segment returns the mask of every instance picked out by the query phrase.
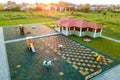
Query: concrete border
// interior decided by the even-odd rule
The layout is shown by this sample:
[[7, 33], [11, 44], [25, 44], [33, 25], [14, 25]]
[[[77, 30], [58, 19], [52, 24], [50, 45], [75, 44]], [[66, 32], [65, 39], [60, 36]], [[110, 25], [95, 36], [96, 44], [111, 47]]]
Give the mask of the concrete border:
[[116, 42], [120, 43], [120, 40], [119, 40], [112, 38], [105, 36], [100, 36], [103, 38]]
[[5, 44], [4, 40], [3, 29], [4, 28], [0, 27], [0, 80], [12, 80], [10, 78], [10, 74], [8, 61], [7, 56]]
[[89, 80], [119, 80], [120, 74], [120, 64], [117, 65], [106, 71], [96, 76]]
[[[45, 34], [38, 36], [29, 36], [32, 37], [33, 39], [38, 38], [48, 37], [51, 36], [60, 35], [62, 33], [52, 33], [50, 34]], [[8, 40], [4, 42], [7, 43], [16, 42], [26, 40], [26, 38], [20, 38], [18, 39]]]

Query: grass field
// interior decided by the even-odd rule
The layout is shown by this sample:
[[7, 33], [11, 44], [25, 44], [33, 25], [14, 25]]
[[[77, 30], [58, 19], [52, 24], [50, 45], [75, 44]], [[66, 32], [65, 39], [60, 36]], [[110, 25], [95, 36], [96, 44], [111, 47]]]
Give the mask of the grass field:
[[82, 37], [82, 38], [72, 35], [73, 36], [68, 36], [71, 38], [79, 42], [81, 42], [89, 46], [93, 47], [93, 48], [98, 50], [102, 52], [107, 54], [108, 55], [120, 60], [120, 53], [119, 55], [120, 49], [119, 50], [120, 44], [106, 39], [102, 38], [98, 38], [94, 39], [95, 38], [90, 38], [91, 40], [91, 42], [89, 43], [84, 42], [83, 39], [86, 37]]
[[120, 40], [120, 14], [118, 13], [107, 12], [106, 15], [103, 15], [103, 13], [93, 12], [88, 13], [74, 12], [73, 14], [70, 12], [56, 12], [58, 11], [50, 12], [10, 12], [6, 11], [8, 12], [0, 12], [0, 26], [7, 26], [11, 25], [26, 24], [34, 23], [47, 22], [51, 22], [59, 20], [57, 19], [63, 17], [67, 17], [69, 16], [79, 20], [80, 19], [84, 19], [88, 21], [93, 22], [100, 24], [102, 24], [104, 28], [103, 33], [104, 36], [106, 36], [114, 38]]
[[0, 26], [8, 26], [12, 25], [25, 24], [36, 23], [45, 22], [49, 22], [56, 21], [56, 18], [52, 18], [47, 14], [43, 14], [43, 12], [0, 12]]

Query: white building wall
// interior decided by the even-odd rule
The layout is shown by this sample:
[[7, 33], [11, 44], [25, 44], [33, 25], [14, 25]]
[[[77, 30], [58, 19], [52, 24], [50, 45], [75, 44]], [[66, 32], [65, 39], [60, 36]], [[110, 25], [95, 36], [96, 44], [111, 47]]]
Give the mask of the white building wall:
[[99, 32], [100, 33], [96, 33], [95, 38], [97, 37], [101, 37], [101, 33]]
[[74, 35], [75, 33], [76, 37], [77, 35], [78, 37], [80, 32], [79, 31], [75, 31]]
[[94, 33], [93, 32], [89, 32], [88, 30], [87, 35], [88, 36], [93, 37], [94, 35]]
[[101, 33], [99, 32], [95, 34], [95, 35], [94, 37], [94, 32], [88, 32], [88, 34], [87, 35], [94, 38], [102, 36], [101, 35]]
[[69, 34], [66, 34], [66, 30], [62, 30], [62, 34], [63, 34], [67, 36]]
[[59, 32], [60, 32], [60, 28], [58, 27], [56, 27], [55, 30]]
[[[94, 38], [99, 37], [101, 37], [102, 30], [101, 32], [97, 32], [94, 36], [94, 32], [91, 32], [87, 31], [81, 32], [81, 36], [80, 36], [80, 32], [78, 31], [73, 30], [66, 32], [66, 30], [62, 30], [62, 33], [67, 36], [70, 35], [75, 34], [75, 35], [80, 37], [84, 36], [89, 36]], [[55, 30], [59, 32], [60, 32], [60, 27], [56, 27]]]
[[87, 35], [86, 32], [88, 31], [83, 31], [85, 32], [81, 32], [81, 36], [86, 36]]
[[75, 31], [74, 30], [70, 30], [69, 32], [68, 30], [68, 35], [76, 34], [75, 33]]

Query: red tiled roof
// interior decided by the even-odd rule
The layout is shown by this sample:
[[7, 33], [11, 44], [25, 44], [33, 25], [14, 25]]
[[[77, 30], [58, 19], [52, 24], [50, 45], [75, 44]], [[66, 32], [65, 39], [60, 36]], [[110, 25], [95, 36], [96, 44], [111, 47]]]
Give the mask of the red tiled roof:
[[75, 26], [76, 20], [73, 19], [69, 17], [67, 18], [63, 18], [57, 21], [57, 24], [59, 24], [66, 27], [70, 27]]
[[60, 19], [55, 23], [60, 24], [64, 22], [65, 22], [65, 18], [62, 18]]
[[101, 29], [102, 27], [102, 26], [95, 23], [93, 23], [89, 22], [88, 25], [88, 27], [97, 29]]
[[78, 22], [77, 20], [75, 26], [80, 28], [84, 28], [88, 27], [88, 22], [84, 20], [79, 20]]
[[72, 18], [68, 17], [66, 18], [62, 18], [57, 21], [57, 24], [61, 25], [65, 27], [73, 27], [73, 26], [81, 28], [86, 28], [86, 27], [98, 29], [102, 28], [102, 26], [95, 23], [88, 22], [84, 20], [81, 20], [77, 21]]

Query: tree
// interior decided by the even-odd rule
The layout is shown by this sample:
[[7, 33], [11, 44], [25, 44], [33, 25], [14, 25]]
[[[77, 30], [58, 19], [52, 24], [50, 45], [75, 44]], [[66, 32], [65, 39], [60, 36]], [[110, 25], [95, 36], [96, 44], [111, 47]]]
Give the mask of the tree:
[[22, 2], [21, 6], [23, 7], [27, 6], [27, 3], [23, 2]]
[[16, 2], [15, 3], [13, 0], [12, 5], [17, 5]]
[[12, 1], [8, 1], [7, 4], [8, 5], [12, 5]]
[[12, 11], [20, 11], [21, 7], [17, 5], [16, 7], [12, 8]]
[[85, 4], [83, 7], [83, 12], [89, 12], [90, 10], [90, 4]]
[[3, 10], [3, 5], [4, 4], [0, 3], [0, 11]]

